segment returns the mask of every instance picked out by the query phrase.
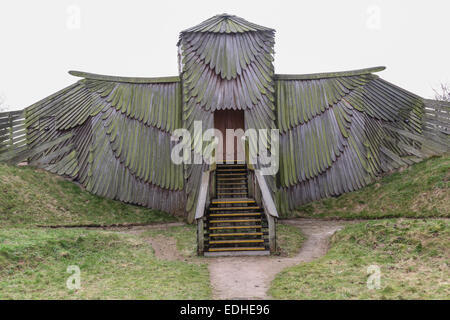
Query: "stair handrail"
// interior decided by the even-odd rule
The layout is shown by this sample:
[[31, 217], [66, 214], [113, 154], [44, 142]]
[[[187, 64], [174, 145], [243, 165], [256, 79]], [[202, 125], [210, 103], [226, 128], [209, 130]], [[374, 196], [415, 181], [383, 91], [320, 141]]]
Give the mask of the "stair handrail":
[[202, 172], [200, 188], [197, 203], [195, 215], [195, 220], [197, 224], [197, 249], [198, 255], [203, 255], [204, 251], [204, 217], [206, 209], [209, 204], [210, 198], [209, 196], [210, 174], [212, 170], [206, 170]]
[[200, 187], [197, 203], [195, 217], [196, 220], [203, 218], [205, 211], [206, 206], [208, 201], [209, 191], [210, 174], [211, 170], [206, 170], [202, 173]]
[[216, 170], [216, 160], [215, 162], [216, 157], [215, 152], [218, 142], [216, 139], [213, 143], [214, 145], [213, 150], [210, 156], [209, 161], [209, 168], [202, 173], [200, 188], [199, 193], [197, 200], [197, 204], [196, 208], [195, 217], [196, 220], [203, 218], [205, 211], [205, 207], [209, 204], [210, 198], [210, 188], [211, 172]]
[[262, 207], [268, 223], [269, 235], [269, 247], [271, 253], [275, 253], [277, 249], [276, 248], [276, 221], [279, 216], [277, 211], [276, 206], [271, 193], [264, 176], [262, 173], [262, 170], [258, 169], [252, 164], [250, 160], [250, 156], [249, 143], [247, 139], [243, 138], [242, 142], [244, 146], [245, 156], [245, 161], [246, 161], [248, 170], [250, 171], [251, 177], [249, 188], [253, 194], [256, 202]]
[[269, 241], [269, 248], [271, 253], [275, 253], [277, 251], [276, 238], [276, 223], [279, 216], [276, 207], [269, 189], [263, 174], [260, 169], [249, 169], [252, 173], [252, 188], [254, 195], [254, 197], [257, 202], [262, 208], [268, 223]]
[[244, 135], [242, 138], [242, 140], [245, 156], [245, 160], [250, 171], [253, 171], [256, 178], [257, 186], [258, 186], [262, 196], [262, 203], [266, 209], [267, 213], [273, 217], [278, 218], [279, 216], [274, 202], [266, 181], [263, 174], [262, 175], [262, 170], [258, 169], [251, 163], [250, 158], [249, 142]]
[[204, 251], [204, 219], [205, 213], [210, 202], [212, 196], [214, 196], [215, 184], [214, 174], [210, 174], [216, 170], [216, 164], [214, 161], [210, 164], [208, 169], [202, 172], [199, 190], [199, 194], [197, 200], [197, 204], [195, 214], [195, 220], [197, 224], [197, 247], [198, 255], [203, 255]]
[[197, 223], [197, 249], [198, 255], [203, 255], [204, 251], [204, 220], [205, 212], [210, 202], [211, 196], [215, 196], [215, 181], [214, 177], [211, 173], [216, 170], [216, 154], [215, 154], [217, 144], [218, 144], [218, 139], [213, 142], [216, 146], [214, 146], [213, 151], [210, 156], [208, 163], [209, 163], [209, 168], [202, 172], [199, 194], [197, 199], [197, 203], [195, 215], [195, 219]]
[[279, 218], [275, 203], [273, 199], [263, 174], [262, 175], [262, 170], [257, 169], [253, 171], [255, 172], [256, 181], [258, 184], [259, 189], [261, 192], [262, 199], [262, 203], [265, 209], [267, 209], [264, 211], [271, 216], [275, 218]]

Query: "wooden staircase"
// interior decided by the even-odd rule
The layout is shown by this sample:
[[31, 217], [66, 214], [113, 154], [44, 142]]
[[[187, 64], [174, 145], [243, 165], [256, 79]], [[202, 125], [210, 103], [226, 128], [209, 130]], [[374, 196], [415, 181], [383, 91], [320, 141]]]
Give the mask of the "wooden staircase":
[[248, 170], [246, 164], [238, 163], [218, 164], [215, 173], [215, 190], [216, 198], [211, 199], [209, 207], [207, 209], [204, 226], [204, 256], [249, 255], [270, 255], [269, 251], [267, 223], [265, 215], [262, 208], [256, 203], [255, 199], [249, 197], [248, 180]]

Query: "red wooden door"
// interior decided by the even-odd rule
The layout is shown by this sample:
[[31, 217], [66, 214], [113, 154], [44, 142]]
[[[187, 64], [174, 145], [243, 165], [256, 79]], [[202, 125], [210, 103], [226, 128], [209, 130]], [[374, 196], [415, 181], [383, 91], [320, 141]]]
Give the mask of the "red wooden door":
[[[222, 132], [222, 150], [221, 154], [217, 154], [216, 157], [217, 161], [223, 160], [230, 161], [234, 161], [236, 160], [243, 161], [244, 157], [242, 145], [239, 137], [234, 137], [231, 144], [231, 150], [227, 150], [226, 142], [227, 140], [226, 129], [235, 129], [233, 130], [242, 129], [244, 132], [244, 111], [240, 110], [219, 110], [214, 112], [214, 127]], [[218, 150], [221, 149], [219, 146]]]

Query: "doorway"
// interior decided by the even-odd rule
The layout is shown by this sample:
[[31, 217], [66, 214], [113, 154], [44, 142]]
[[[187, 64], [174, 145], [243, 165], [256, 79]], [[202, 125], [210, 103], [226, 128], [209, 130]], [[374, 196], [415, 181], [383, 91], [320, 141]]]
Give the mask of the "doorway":
[[[216, 155], [216, 160], [218, 163], [229, 162], [244, 162], [245, 158], [244, 151], [242, 145], [241, 138], [244, 132], [244, 110], [218, 110], [214, 112], [214, 127], [219, 130], [222, 134], [223, 139], [219, 139], [219, 144]], [[235, 131], [228, 130], [228, 136], [227, 133], [227, 129], [231, 129]]]

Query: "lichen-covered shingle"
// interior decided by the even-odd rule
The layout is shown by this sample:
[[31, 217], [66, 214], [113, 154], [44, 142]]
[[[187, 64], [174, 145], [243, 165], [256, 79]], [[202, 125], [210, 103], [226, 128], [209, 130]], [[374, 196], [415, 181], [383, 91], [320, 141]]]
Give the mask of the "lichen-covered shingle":
[[[151, 80], [147, 82], [134, 79], [99, 77], [90, 77], [90, 74], [79, 74], [88, 77], [65, 89], [27, 108], [26, 113], [26, 123], [31, 147], [38, 146], [44, 142], [54, 140], [68, 132], [73, 132], [73, 137], [36, 156], [32, 159], [51, 172], [68, 176], [81, 182], [89, 191], [101, 196], [141, 205], [174, 213], [183, 214], [185, 204], [183, 170], [182, 165], [175, 165], [171, 160], [171, 150], [175, 142], [170, 140], [172, 132], [181, 126], [181, 84], [177, 81]], [[48, 155], [60, 151], [59, 156], [43, 164], [42, 159]]]
[[420, 135], [424, 108], [422, 99], [381, 79], [372, 73], [376, 69], [338, 74], [306, 76], [289, 76], [277, 75], [277, 123], [280, 130], [280, 203], [283, 214], [299, 205], [325, 197], [334, 196], [359, 189], [373, 181], [375, 176], [399, 166], [412, 163], [415, 156], [406, 150], [409, 148], [420, 149], [418, 143], [386, 127], [385, 124]]
[[[224, 14], [213, 17], [196, 26], [181, 32], [179, 44], [181, 46], [183, 69], [182, 73], [184, 101], [183, 126], [194, 135], [193, 127], [194, 121], [202, 121], [204, 129], [213, 128], [213, 113], [217, 110], [244, 110], [245, 129], [251, 128], [262, 129], [275, 128], [275, 98], [273, 56], [274, 30], [251, 23], [239, 17]], [[186, 191], [188, 199], [187, 205], [188, 220], [193, 221], [198, 189], [204, 165], [185, 165], [187, 182]], [[193, 151], [202, 150], [203, 146], [199, 146], [197, 137], [194, 141]], [[274, 176], [268, 179], [274, 193], [276, 190]], [[270, 144], [265, 140], [265, 146]]]

